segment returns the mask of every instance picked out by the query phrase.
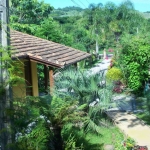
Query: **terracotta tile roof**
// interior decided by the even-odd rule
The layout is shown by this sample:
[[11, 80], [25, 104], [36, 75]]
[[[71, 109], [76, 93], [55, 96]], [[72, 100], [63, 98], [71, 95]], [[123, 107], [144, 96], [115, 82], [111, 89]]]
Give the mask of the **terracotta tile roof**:
[[90, 54], [73, 48], [60, 44], [50, 41], [33, 36], [20, 32], [12, 30], [11, 29], [10, 34], [12, 54], [12, 58], [26, 58], [36, 61], [40, 63], [43, 63], [49, 66], [56, 67], [62, 67], [70, 65], [82, 60], [91, 56]]

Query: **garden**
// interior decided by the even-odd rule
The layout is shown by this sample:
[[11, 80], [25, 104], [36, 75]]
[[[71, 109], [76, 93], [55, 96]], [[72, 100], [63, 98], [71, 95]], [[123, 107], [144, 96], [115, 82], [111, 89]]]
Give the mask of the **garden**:
[[[102, 149], [106, 147], [112, 147], [115, 149], [131, 149], [135, 144], [134, 140], [128, 137], [121, 132], [106, 115], [106, 110], [111, 107], [111, 102], [113, 94], [128, 93], [134, 93], [138, 98], [137, 102], [145, 104], [143, 107], [146, 111], [142, 113], [148, 117], [149, 117], [149, 105], [146, 105], [149, 101], [147, 94], [149, 89], [145, 90], [144, 84], [148, 78], [149, 60], [149, 53], [150, 49], [148, 37], [143, 38], [139, 36], [131, 36], [132, 42], [125, 43], [123, 38], [121, 45], [117, 50], [118, 53], [113, 55], [110, 66], [105, 76], [102, 70], [98, 74], [88, 75], [86, 68], [82, 70], [81, 68], [75, 69], [74, 67], [70, 67], [63, 69], [57, 71], [59, 72], [55, 78], [55, 86], [53, 95], [47, 95], [39, 97], [34, 97], [28, 96], [25, 98], [20, 99], [14, 98], [13, 103], [13, 109], [7, 112], [13, 120], [12, 130], [15, 135], [15, 140], [11, 147], [18, 150], [29, 149], [29, 150], [34, 149], [44, 150], [49, 149], [59, 150], [80, 149]], [[9, 84], [20, 84], [22, 79], [12, 73], [20, 68], [13, 66], [14, 62], [8, 57], [6, 57], [6, 64], [9, 64], [9, 72], [12, 77], [9, 81]], [[134, 47], [137, 47], [136, 51], [134, 51]], [[139, 97], [143, 95], [143, 99]], [[141, 56], [136, 54], [141, 53]], [[106, 84], [99, 84], [104, 82]], [[142, 100], [145, 98], [144, 103]]]
[[[61, 69], [55, 69], [53, 94], [48, 91], [44, 91], [43, 82], [44, 79], [42, 71], [43, 68], [41, 64], [38, 65], [40, 90], [48, 94], [36, 97], [28, 96], [21, 98], [14, 97], [11, 100], [11, 107], [5, 111], [12, 124], [11, 128], [9, 132], [12, 136], [13, 142], [6, 146], [12, 150], [83, 150], [131, 150], [136, 144], [134, 140], [123, 133], [115, 125], [113, 121], [107, 116], [106, 111], [112, 107], [112, 96], [123, 94], [128, 95], [133, 94], [136, 98], [136, 108], [138, 111], [134, 114], [150, 126], [150, 76], [149, 72], [150, 68], [150, 20], [145, 18], [133, 8], [133, 4], [129, 1], [122, 3], [118, 6], [111, 2], [109, 2], [102, 6], [101, 4], [95, 5], [90, 4], [89, 9], [81, 10], [83, 15], [71, 16], [72, 15], [63, 17], [58, 15], [64, 10], [53, 10], [53, 7], [43, 2], [39, 2], [31, 0], [21, 0], [19, 4], [17, 0], [11, 2], [10, 11], [10, 25], [13, 29], [55, 42], [63, 44], [91, 53], [92, 58], [79, 62], [76, 68], [72, 66]], [[16, 63], [11, 58], [11, 53], [1, 48], [0, 53], [6, 55], [0, 61], [3, 62], [1, 68], [6, 68], [10, 76], [3, 85], [0, 85], [0, 97], [4, 97], [6, 87], [25, 83], [21, 77], [23, 64], [18, 59]], [[95, 74], [89, 73], [89, 69], [99, 64], [103, 58], [99, 58], [104, 51], [111, 55], [110, 65], [105, 73], [103, 70]], [[1, 133], [5, 133], [5, 128]]]

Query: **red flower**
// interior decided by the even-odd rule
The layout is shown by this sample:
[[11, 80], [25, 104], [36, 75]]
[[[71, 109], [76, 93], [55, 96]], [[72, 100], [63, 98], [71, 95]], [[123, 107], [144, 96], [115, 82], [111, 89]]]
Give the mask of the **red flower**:
[[108, 49], [108, 52], [113, 52], [113, 49]]

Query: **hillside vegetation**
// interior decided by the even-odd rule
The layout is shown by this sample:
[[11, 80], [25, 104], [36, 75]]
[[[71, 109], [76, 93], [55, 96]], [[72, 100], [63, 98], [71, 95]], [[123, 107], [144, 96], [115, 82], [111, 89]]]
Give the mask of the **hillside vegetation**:
[[18, 0], [12, 2], [10, 11], [11, 17], [11, 25], [14, 29], [43, 38], [56, 42], [70, 46], [88, 52], [92, 53], [96, 51], [96, 53], [105, 49], [114, 48], [116, 47], [116, 43], [121, 39], [124, 34], [131, 34], [133, 35], [139, 33], [147, 33], [150, 27], [149, 22], [144, 16], [134, 9], [133, 5], [130, 1], [126, 1], [122, 2], [119, 6], [116, 5], [112, 2], [107, 2], [104, 6], [102, 3], [96, 4], [90, 4], [88, 9], [84, 9], [77, 7], [67, 7], [63, 8], [55, 9], [50, 5], [43, 2], [38, 3], [32, 0], [26, 0], [28, 1], [22, 0], [19, 5]]
[[[81, 7], [69, 6], [71, 7], [67, 7], [55, 9], [51, 12], [50, 16], [55, 17], [59, 17], [72, 16], [83, 15], [83, 13], [84, 13], [86, 9], [80, 8]], [[147, 19], [149, 19], [150, 17], [150, 11], [142, 12], [137, 11]]]

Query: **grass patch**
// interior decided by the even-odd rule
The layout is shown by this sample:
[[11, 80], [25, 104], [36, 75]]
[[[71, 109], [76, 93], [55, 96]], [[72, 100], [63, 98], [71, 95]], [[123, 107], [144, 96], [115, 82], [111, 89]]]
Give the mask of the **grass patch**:
[[102, 150], [104, 145], [114, 145], [115, 149], [125, 150], [124, 149], [122, 145], [122, 141], [126, 139], [125, 135], [115, 126], [111, 125], [111, 126], [107, 128], [105, 127], [101, 127], [100, 135], [91, 133], [84, 134], [86, 133], [82, 130], [78, 130], [74, 128], [75, 129], [68, 128], [69, 126], [64, 130], [63, 131], [62, 136], [63, 134], [63, 138], [66, 142], [64, 143], [71, 145], [69, 140], [68, 139], [69, 136], [69, 139], [74, 138], [74, 142], [73, 140], [72, 144], [73, 142], [75, 146], [79, 148], [82, 144], [84, 150]]
[[89, 135], [88, 133], [86, 139], [90, 141], [90, 143], [94, 144], [98, 143], [103, 144], [115, 144], [116, 140], [117, 141], [121, 143], [124, 139], [124, 134], [121, 132], [120, 131], [117, 127], [114, 126], [114, 127], [107, 128], [103, 127], [101, 129], [101, 135], [99, 136], [94, 135], [89, 133]]
[[[102, 127], [101, 130], [101, 136], [97, 136], [92, 134], [88, 134], [86, 138], [90, 141], [91, 145], [96, 145], [98, 143], [103, 146], [106, 145], [113, 145], [116, 150], [131, 150], [132, 147], [134, 147], [135, 143], [134, 139], [131, 138], [124, 135], [117, 127], [113, 126], [114, 127], [106, 128]], [[126, 143], [126, 147], [123, 146], [124, 141]], [[103, 150], [101, 149], [92, 149], [95, 150]], [[89, 149], [89, 147], [86, 147], [86, 149]]]

